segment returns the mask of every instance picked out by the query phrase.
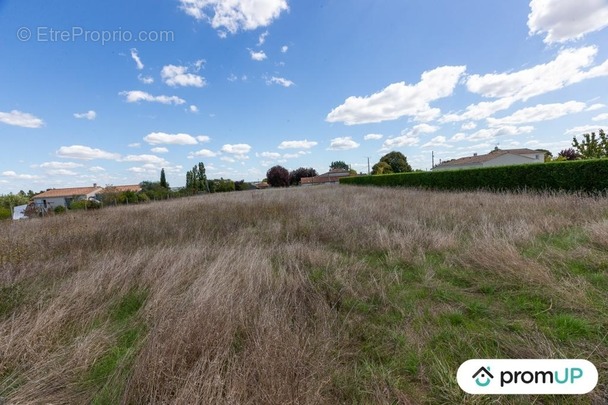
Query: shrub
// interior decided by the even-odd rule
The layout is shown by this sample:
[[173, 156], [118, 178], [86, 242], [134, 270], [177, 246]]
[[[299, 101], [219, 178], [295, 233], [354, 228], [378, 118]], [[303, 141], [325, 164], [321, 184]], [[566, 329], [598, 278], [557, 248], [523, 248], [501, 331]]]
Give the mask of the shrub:
[[64, 213], [66, 212], [66, 208], [63, 206], [60, 205], [56, 207], [53, 210], [55, 214], [59, 214]]
[[0, 207], [0, 220], [8, 219], [12, 218], [11, 210], [9, 209]]
[[89, 209], [96, 209], [100, 208], [101, 204], [98, 202], [90, 200], [77, 200], [79, 201], [74, 201], [70, 203], [69, 208], [70, 210]]
[[581, 191], [590, 193], [599, 191], [608, 190], [608, 158], [598, 160], [588, 160], [553, 162], [541, 164], [520, 165], [434, 172], [422, 172], [341, 178], [340, 184], [387, 186], [421, 187], [433, 189], [466, 190], [486, 189], [500, 191], [528, 189], [545, 190]]

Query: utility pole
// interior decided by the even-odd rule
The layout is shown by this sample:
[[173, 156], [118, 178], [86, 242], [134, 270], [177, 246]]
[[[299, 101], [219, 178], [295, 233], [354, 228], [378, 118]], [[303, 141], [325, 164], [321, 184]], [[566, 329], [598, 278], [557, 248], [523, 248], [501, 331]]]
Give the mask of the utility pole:
[[368, 174], [369, 176], [370, 174], [370, 160], [369, 162], [370, 157], [367, 157]]
[[432, 168], [436, 167], [435, 166], [434, 161], [434, 151], [432, 151]]

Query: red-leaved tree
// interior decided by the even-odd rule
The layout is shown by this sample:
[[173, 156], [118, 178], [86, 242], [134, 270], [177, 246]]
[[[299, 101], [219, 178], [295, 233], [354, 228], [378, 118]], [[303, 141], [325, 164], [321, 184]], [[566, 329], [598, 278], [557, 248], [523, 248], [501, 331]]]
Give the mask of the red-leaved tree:
[[270, 186], [275, 187], [289, 187], [289, 174], [288, 170], [283, 167], [279, 165], [276, 165], [269, 169], [266, 174], [267, 181]]

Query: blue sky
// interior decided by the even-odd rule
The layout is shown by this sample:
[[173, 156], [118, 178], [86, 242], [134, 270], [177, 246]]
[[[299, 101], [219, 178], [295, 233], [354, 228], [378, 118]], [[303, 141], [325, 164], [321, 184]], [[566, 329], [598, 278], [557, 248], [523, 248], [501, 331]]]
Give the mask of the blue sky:
[[494, 148], [546, 148], [555, 154], [570, 145], [573, 136], [608, 126], [608, 29], [608, 0], [456, 1], [384, 0], [180, 0], [83, 2], [72, 0], [0, 0], [0, 193], [97, 184], [129, 184], [158, 179], [162, 167], [172, 187], [185, 184], [185, 172], [202, 160], [211, 178], [260, 180], [275, 163], [293, 169], [303, 166], [325, 171], [332, 160], [344, 160], [357, 170], [367, 172], [367, 156], [373, 166], [387, 151], [399, 150], [416, 169], [431, 169], [431, 150], [437, 161], [486, 152]]

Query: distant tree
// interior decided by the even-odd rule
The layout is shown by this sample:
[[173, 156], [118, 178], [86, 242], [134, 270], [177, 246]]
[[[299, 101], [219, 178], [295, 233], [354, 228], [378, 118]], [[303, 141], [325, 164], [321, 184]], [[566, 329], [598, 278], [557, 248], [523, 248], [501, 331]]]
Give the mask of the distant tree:
[[392, 173], [398, 173], [411, 172], [412, 169], [408, 162], [406, 157], [400, 152], [396, 151], [392, 151], [385, 155], [380, 159], [380, 162], [385, 162], [391, 167]]
[[580, 155], [579, 154], [576, 150], [572, 148], [568, 148], [563, 150], [558, 153], [558, 158], [557, 156], [556, 160], [576, 160], [580, 159]]
[[380, 161], [372, 167], [372, 175], [386, 174], [390, 174], [393, 173], [391, 166], [387, 163], [382, 161]]
[[332, 161], [330, 165], [330, 170], [338, 169], [347, 170], [347, 171], [351, 169], [350, 168], [348, 164], [347, 164], [343, 161]]
[[216, 192], [226, 192], [235, 191], [235, 184], [232, 180], [220, 178], [219, 180], [217, 179], [212, 180], [213, 186], [213, 191]]
[[195, 194], [202, 191], [205, 192], [210, 192], [210, 191], [206, 175], [206, 171], [203, 162], [199, 162], [198, 165], [195, 165], [192, 170], [188, 171], [186, 174], [186, 188], [191, 194]]
[[594, 131], [590, 134], [588, 133], [582, 135], [583, 139], [579, 142], [576, 137], [573, 137], [572, 145], [578, 153], [582, 159], [589, 159], [604, 158], [608, 157], [608, 140], [603, 129], [600, 129], [597, 137]]
[[290, 172], [289, 177], [289, 184], [295, 186], [299, 185], [301, 183], [301, 179], [307, 177], [313, 177], [317, 176], [316, 170], [312, 168], [307, 168], [301, 167], [297, 169]]
[[167, 188], [161, 186], [161, 182], [144, 181], [139, 184], [142, 189], [138, 196], [143, 196], [143, 195], [147, 196], [140, 199], [146, 200], [146, 201], [151, 199], [154, 200], [159, 200], [167, 198], [167, 197], [170, 192]]
[[283, 167], [279, 165], [276, 165], [269, 169], [266, 174], [267, 180], [269, 185], [273, 187], [289, 187], [289, 174], [288, 170]]
[[160, 178], [160, 186], [166, 189], [170, 188], [169, 187], [168, 182], [167, 184], [164, 168], [161, 169]]
[[10, 194], [1, 196], [0, 197], [0, 207], [2, 207], [10, 210], [13, 207], [27, 204], [29, 200], [26, 195], [8, 193]]

